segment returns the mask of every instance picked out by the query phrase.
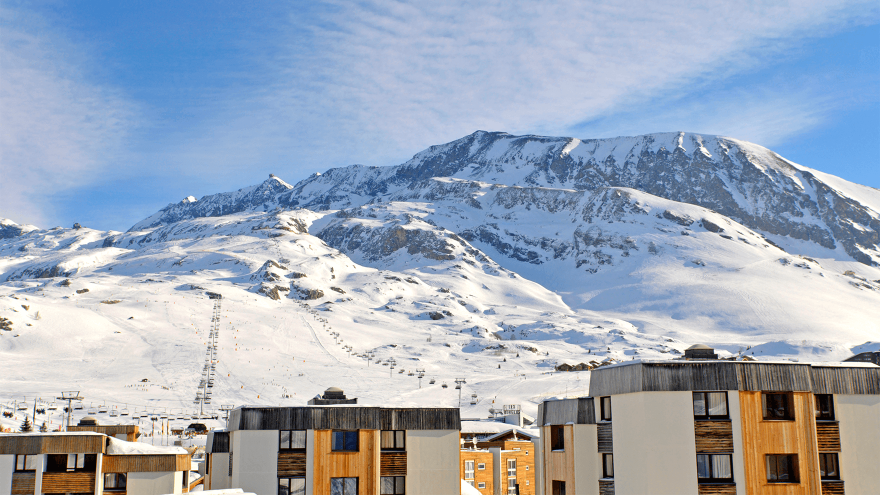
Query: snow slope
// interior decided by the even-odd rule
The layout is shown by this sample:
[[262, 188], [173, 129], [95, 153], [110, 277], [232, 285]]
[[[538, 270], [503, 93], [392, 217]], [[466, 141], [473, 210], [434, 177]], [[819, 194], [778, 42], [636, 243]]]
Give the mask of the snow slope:
[[[61, 390], [79, 390], [86, 398], [74, 421], [102, 402], [110, 409], [164, 413], [188, 425], [205, 355], [213, 305], [207, 293], [223, 294], [216, 382], [208, 409], [216, 415], [219, 404], [301, 404], [330, 386], [339, 386], [364, 404], [458, 405], [455, 377], [468, 380], [461, 394], [464, 417], [485, 416], [490, 407], [519, 402], [531, 416], [542, 398], [587, 393], [589, 373], [552, 373], [555, 365], [674, 358], [693, 343], [709, 343], [726, 356], [745, 354], [760, 359], [837, 360], [880, 346], [880, 268], [876, 267], [877, 191], [789, 163], [761, 147], [725, 138], [674, 133], [607, 140], [578, 140], [477, 132], [454, 143], [430, 148], [398, 167], [334, 169], [291, 186], [274, 176], [260, 185], [170, 205], [126, 231], [18, 228], [0, 241], [0, 403], [41, 398], [48, 404]], [[23, 410], [0, 425], [18, 425]], [[647, 176], [666, 185], [646, 187]], [[61, 421], [57, 411], [41, 419]], [[106, 413], [101, 422], [122, 421]]]

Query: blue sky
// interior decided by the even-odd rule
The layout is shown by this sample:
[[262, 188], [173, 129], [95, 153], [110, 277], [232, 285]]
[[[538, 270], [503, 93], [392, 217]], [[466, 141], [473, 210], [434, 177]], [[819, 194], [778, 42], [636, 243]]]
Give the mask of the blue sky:
[[390, 0], [312, 2], [66, 1], [4, 2], [0, 9], [0, 217], [44, 227], [80, 223], [94, 228], [122, 230], [170, 202], [259, 183], [272, 172], [292, 184], [316, 171], [349, 164], [394, 165], [427, 147], [462, 137], [478, 129], [591, 138], [679, 130], [731, 136], [764, 145], [798, 163], [874, 187], [880, 187], [880, 11], [875, 1], [701, 2], [696, 6], [660, 1], [527, 2], [511, 1], [410, 3]]

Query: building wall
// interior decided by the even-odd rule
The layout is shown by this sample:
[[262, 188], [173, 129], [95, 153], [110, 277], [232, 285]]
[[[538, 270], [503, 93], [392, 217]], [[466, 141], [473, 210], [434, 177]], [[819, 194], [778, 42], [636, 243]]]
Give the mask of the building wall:
[[[379, 459], [380, 446], [379, 441], [379, 430], [359, 430], [359, 452], [333, 452], [331, 448], [332, 430], [314, 430], [314, 473], [312, 481], [314, 494], [330, 494], [331, 477], [359, 477], [359, 493], [368, 494], [378, 493], [380, 464]], [[257, 495], [271, 495], [271, 494], [257, 491]], [[277, 463], [277, 453], [274, 461]]]
[[692, 392], [642, 392], [612, 396], [612, 427], [615, 479], [614, 484], [616, 493], [632, 495], [682, 495], [697, 494], [696, 458]]
[[500, 495], [506, 495], [508, 479], [507, 470], [507, 464], [509, 459], [516, 459], [516, 481], [519, 485], [519, 495], [536, 495], [534, 452], [533, 444], [530, 442], [514, 442], [517, 444], [525, 444], [528, 446], [522, 446], [522, 450], [500, 450], [500, 460], [495, 463], [495, 471], [500, 475], [496, 481], [496, 493]]
[[839, 457], [841, 476], [847, 494], [869, 494], [878, 492], [880, 485], [880, 461], [878, 461], [878, 445], [880, 445], [880, 395], [835, 395], [835, 406], [836, 418], [839, 422], [841, 449]]
[[14, 455], [0, 455], [0, 495], [9, 495], [11, 491], [12, 477], [14, 469]]
[[733, 442], [734, 450], [732, 458], [732, 466], [737, 495], [747, 495], [747, 489], [743, 451], [742, 416], [739, 395], [738, 391], [728, 391], [727, 395], [728, 399], [728, 410], [731, 421]]
[[230, 454], [226, 453], [214, 453], [210, 455], [210, 465], [209, 488], [210, 490], [232, 488], [231, 479], [228, 473], [229, 459]]
[[[494, 467], [500, 455], [500, 449], [493, 449], [492, 451], [486, 450], [461, 450], [458, 477], [463, 480], [465, 479], [465, 461], [474, 461], [474, 486], [482, 495], [493, 495], [497, 492], [495, 485], [498, 481]], [[481, 470], [477, 468], [480, 463], [485, 464], [485, 469]], [[479, 488], [479, 483], [486, 483], [485, 488]]]
[[[739, 393], [742, 426], [743, 454], [747, 493], [757, 495], [805, 495], [822, 493], [818, 472], [818, 448], [816, 434], [814, 400], [813, 394], [809, 392], [793, 392], [794, 414], [795, 421], [763, 421], [761, 392], [741, 391]], [[800, 483], [767, 483], [765, 454], [798, 454]], [[851, 493], [848, 486], [847, 493]]]
[[586, 425], [572, 425], [573, 433], [574, 477], [576, 481], [577, 490], [576, 495], [599, 495], [598, 480], [602, 477], [601, 464], [601, 456], [598, 452], [597, 425], [593, 424]]
[[176, 494], [182, 493], [183, 473], [179, 471], [177, 472], [132, 472], [127, 474], [127, 493], [135, 495], [151, 495]]
[[460, 436], [458, 430], [406, 430], [407, 471], [406, 490], [407, 495], [459, 495], [461, 488], [460, 484], [459, 467]]
[[277, 495], [278, 430], [240, 430], [231, 432], [231, 449], [233, 457], [232, 487], [241, 488], [246, 492], [252, 492], [258, 495]]
[[575, 474], [574, 425], [564, 425], [563, 432], [565, 449], [561, 451], [550, 451], [551, 433], [551, 426], [543, 426], [541, 436], [546, 447], [542, 453], [544, 468], [543, 476], [544, 494], [552, 494], [552, 482], [556, 480], [565, 482], [567, 493], [581, 495], [576, 483]]
[[306, 482], [305, 495], [312, 495], [315, 493], [313, 483], [309, 483], [310, 480], [314, 480], [315, 444], [315, 430], [306, 430]]

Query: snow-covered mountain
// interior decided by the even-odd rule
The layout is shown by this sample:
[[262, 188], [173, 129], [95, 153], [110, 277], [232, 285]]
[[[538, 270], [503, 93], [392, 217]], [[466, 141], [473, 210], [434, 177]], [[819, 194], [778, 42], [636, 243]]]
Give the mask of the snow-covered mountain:
[[[587, 377], [577, 373], [548, 374], [556, 364], [673, 357], [695, 342], [709, 343], [726, 356], [744, 354], [758, 358], [840, 360], [855, 352], [880, 347], [880, 192], [794, 164], [763, 148], [728, 138], [675, 133], [603, 140], [583, 140], [478, 132], [452, 143], [432, 147], [397, 167], [340, 167], [291, 185], [274, 176], [256, 186], [171, 204], [124, 232], [99, 232], [87, 228], [40, 230], [4, 221], [0, 244], [0, 319], [0, 356], [8, 369], [0, 378], [0, 397], [47, 395], [76, 385], [95, 397], [120, 403], [189, 408], [199, 380], [212, 305], [206, 292], [223, 293], [224, 320], [216, 396], [217, 403], [301, 403], [332, 384], [367, 402], [457, 405], [458, 393], [439, 385], [466, 376], [468, 415], [482, 415], [494, 404], [521, 402], [532, 413], [541, 397], [585, 392]], [[417, 369], [437, 382], [418, 388]]]

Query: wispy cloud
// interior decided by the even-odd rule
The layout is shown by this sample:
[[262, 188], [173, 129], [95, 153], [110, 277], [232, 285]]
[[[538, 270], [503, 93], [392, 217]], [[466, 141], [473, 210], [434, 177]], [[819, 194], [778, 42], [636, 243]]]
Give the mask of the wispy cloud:
[[42, 224], [55, 218], [51, 200], [54, 194], [96, 181], [104, 169], [117, 158], [131, 120], [132, 105], [109, 89], [90, 82], [84, 72], [84, 55], [78, 47], [67, 41], [51, 34], [41, 20], [29, 13], [0, 8], [0, 99], [0, 177], [3, 192], [0, 196], [0, 216], [10, 218], [20, 223]]

